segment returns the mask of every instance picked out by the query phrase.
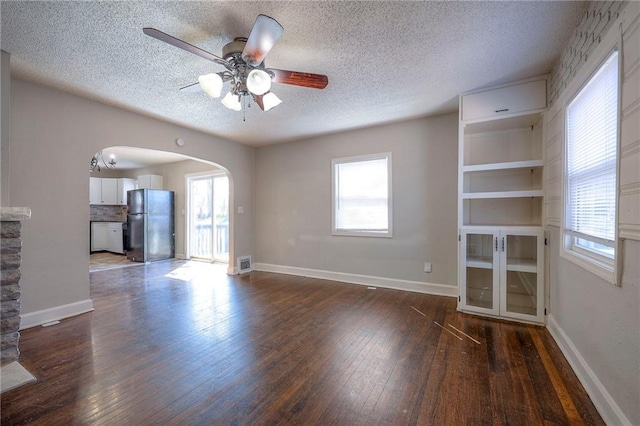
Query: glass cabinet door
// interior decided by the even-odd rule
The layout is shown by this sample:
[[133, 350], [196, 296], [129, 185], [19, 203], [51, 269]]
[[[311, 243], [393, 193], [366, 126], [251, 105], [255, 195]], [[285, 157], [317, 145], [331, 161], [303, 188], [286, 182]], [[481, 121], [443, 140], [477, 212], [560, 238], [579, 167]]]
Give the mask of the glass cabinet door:
[[492, 231], [485, 232], [473, 231], [463, 231], [462, 237], [463, 247], [462, 253], [464, 257], [462, 264], [463, 294], [461, 294], [461, 301], [466, 309], [489, 313], [498, 313], [498, 302], [499, 298], [498, 291], [498, 272], [497, 239], [497, 235]]
[[540, 232], [511, 233], [505, 232], [500, 237], [501, 264], [505, 265], [502, 270], [501, 301], [501, 314], [518, 318], [536, 318], [542, 316], [542, 272], [538, 266], [543, 255]]

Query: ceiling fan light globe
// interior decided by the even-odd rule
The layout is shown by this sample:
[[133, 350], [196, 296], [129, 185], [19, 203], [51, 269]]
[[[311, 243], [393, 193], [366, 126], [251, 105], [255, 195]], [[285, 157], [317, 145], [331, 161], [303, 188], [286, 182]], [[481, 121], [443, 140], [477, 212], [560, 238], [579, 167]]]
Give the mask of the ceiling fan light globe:
[[240, 97], [239, 95], [235, 95], [230, 92], [220, 101], [227, 108], [232, 110], [239, 111], [241, 110], [241, 106]]
[[219, 74], [211, 73], [209, 74], [199, 76], [198, 81], [203, 91], [210, 96], [214, 98], [220, 97], [221, 89], [222, 91], [223, 81]]
[[282, 100], [277, 97], [273, 92], [269, 92], [264, 95], [263, 94], [262, 100], [264, 107], [264, 111], [267, 111], [277, 106], [281, 103], [282, 103]]
[[254, 69], [248, 74], [246, 84], [248, 90], [252, 93], [256, 95], [262, 95], [266, 93], [270, 90], [271, 86], [271, 78], [267, 72], [258, 69]]

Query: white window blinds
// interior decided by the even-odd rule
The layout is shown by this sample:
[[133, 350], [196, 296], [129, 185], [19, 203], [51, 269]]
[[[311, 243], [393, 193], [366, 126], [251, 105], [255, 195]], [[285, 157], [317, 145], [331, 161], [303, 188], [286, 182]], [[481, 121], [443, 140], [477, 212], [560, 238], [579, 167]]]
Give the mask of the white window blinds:
[[388, 232], [389, 226], [389, 158], [386, 154], [381, 158], [365, 159], [353, 161], [335, 161], [334, 166], [334, 177], [335, 181], [334, 196], [335, 230], [367, 231], [372, 232]]
[[616, 177], [618, 122], [618, 53], [616, 50], [567, 107], [567, 190], [565, 223], [566, 233], [574, 237], [574, 243], [611, 257], [615, 241], [617, 175]]

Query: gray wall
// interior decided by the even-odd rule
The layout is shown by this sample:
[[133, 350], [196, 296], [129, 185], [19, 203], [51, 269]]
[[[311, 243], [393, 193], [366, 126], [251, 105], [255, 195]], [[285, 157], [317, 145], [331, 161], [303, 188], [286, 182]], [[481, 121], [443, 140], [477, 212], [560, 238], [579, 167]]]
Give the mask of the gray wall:
[[[111, 146], [130, 146], [174, 152], [219, 164], [231, 172], [234, 198], [230, 204], [244, 206], [244, 215], [231, 215], [232, 244], [230, 248], [237, 255], [253, 254], [254, 244], [253, 190], [255, 150], [245, 146], [41, 86], [11, 79], [11, 156], [10, 187], [12, 204], [32, 208], [32, 219], [25, 223], [23, 231], [22, 312], [26, 314], [89, 300], [89, 205], [88, 201], [89, 185], [88, 161], [97, 150]], [[180, 149], [173, 143], [178, 136], [186, 140], [186, 145]]]
[[9, 142], [10, 106], [10, 54], [4, 51], [0, 51], [1, 57], [0, 61], [1, 73], [0, 98], [1, 98], [0, 111], [1, 116], [0, 127], [1, 136], [0, 137], [0, 206], [10, 207], [9, 180]]
[[[545, 123], [546, 145], [545, 179], [546, 221], [549, 238], [548, 258], [550, 297], [549, 326], [601, 413], [610, 424], [618, 424], [626, 421], [636, 425], [640, 424], [640, 175], [640, 18], [640, 3], [597, 2], [590, 4], [589, 10], [566, 49], [563, 58], [554, 71], [553, 80], [560, 82], [556, 100], [547, 112]], [[599, 22], [600, 10], [605, 17], [609, 8], [613, 10], [612, 21], [620, 8], [624, 34], [621, 124], [619, 230], [618, 237], [624, 242], [620, 254], [623, 258], [622, 281], [618, 287], [560, 256], [562, 213], [562, 174], [564, 134], [564, 105], [581, 86], [600, 59], [609, 53], [609, 48], [619, 40], [620, 28], [617, 22], [610, 24], [609, 30], [595, 36], [595, 40], [601, 39], [601, 44], [589, 49], [589, 59], [580, 70], [569, 75], [564, 64], [568, 57], [585, 48], [579, 34], [600, 30], [602, 26], [593, 24]]]
[[[458, 126], [457, 113], [328, 135], [305, 140], [259, 148], [256, 153], [256, 208], [259, 213], [256, 218], [256, 263], [289, 266], [455, 286], [457, 254], [456, 195], [457, 187], [457, 140]], [[393, 239], [331, 236], [331, 158], [392, 151], [393, 161]], [[423, 272], [424, 261], [433, 263], [433, 273]]]
[[[640, 424], [640, 315], [640, 261], [640, 242], [625, 240], [623, 252], [625, 267], [621, 287], [615, 287], [575, 264], [559, 256], [560, 229], [554, 226], [549, 227], [550, 255], [549, 266], [550, 270], [551, 304], [550, 309], [553, 319], [572, 344], [596, 377], [603, 389], [593, 389], [597, 392], [605, 391], [611, 396], [630, 422], [635, 425]], [[587, 378], [586, 385], [591, 383]]]

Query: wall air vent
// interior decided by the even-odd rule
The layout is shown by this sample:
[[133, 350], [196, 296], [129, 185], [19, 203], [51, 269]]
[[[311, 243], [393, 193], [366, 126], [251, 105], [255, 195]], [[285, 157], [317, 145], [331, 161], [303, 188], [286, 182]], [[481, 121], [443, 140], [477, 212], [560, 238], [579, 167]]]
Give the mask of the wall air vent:
[[241, 274], [249, 272], [253, 269], [252, 268], [251, 256], [245, 256], [241, 257], [238, 257], [239, 273]]

